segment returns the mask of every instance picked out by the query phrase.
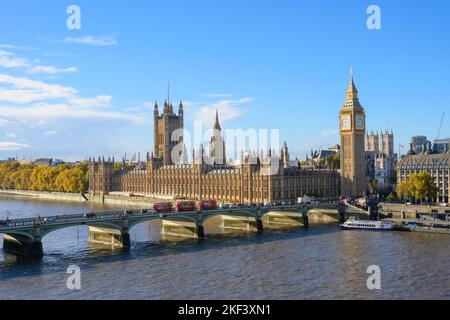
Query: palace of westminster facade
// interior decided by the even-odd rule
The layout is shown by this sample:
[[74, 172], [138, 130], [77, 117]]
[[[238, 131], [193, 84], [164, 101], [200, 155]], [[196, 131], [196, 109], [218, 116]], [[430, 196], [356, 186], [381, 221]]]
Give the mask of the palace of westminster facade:
[[305, 169], [289, 161], [289, 152], [285, 143], [278, 158], [270, 151], [265, 155], [253, 153], [242, 156], [241, 162], [236, 165], [227, 164], [225, 158], [225, 143], [222, 136], [217, 112], [207, 158], [202, 145], [197, 152], [192, 151], [193, 163], [187, 164], [183, 161], [184, 155], [180, 154], [181, 161], [174, 163], [172, 155], [175, 149], [182, 141], [183, 137], [173, 141], [172, 133], [178, 129], [183, 129], [184, 112], [182, 102], [179, 106], [178, 114], [176, 114], [170, 101], [165, 101], [163, 111], [160, 115], [158, 104], [154, 105], [154, 152], [147, 155], [146, 168], [139, 168], [129, 171], [123, 163], [121, 170], [115, 170], [114, 160], [89, 160], [89, 195], [105, 195], [113, 193], [125, 193], [155, 197], [168, 197], [197, 200], [206, 199], [230, 203], [258, 203], [283, 200], [294, 200], [305, 195], [316, 196], [324, 198], [333, 198], [343, 195], [359, 195], [366, 190], [365, 160], [364, 156], [365, 120], [364, 110], [359, 102], [358, 94], [352, 76], [346, 94], [346, 100], [340, 112], [341, 154], [341, 170], [329, 169]]

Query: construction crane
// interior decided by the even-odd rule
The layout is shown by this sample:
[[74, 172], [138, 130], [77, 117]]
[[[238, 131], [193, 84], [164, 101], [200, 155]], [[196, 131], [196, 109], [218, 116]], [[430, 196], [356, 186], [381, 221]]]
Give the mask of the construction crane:
[[444, 111], [441, 117], [440, 123], [437, 136], [436, 140], [438, 140], [440, 137], [440, 135], [443, 124], [445, 116], [445, 112]]

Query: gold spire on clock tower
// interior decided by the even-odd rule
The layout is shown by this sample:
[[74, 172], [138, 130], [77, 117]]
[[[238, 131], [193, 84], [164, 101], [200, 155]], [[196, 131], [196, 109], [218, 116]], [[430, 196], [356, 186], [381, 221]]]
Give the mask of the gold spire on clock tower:
[[339, 119], [340, 123], [341, 149], [341, 193], [343, 196], [356, 195], [360, 195], [365, 192], [367, 183], [366, 179], [365, 156], [365, 112], [359, 101], [358, 92], [354, 83], [352, 69], [350, 75], [350, 82], [346, 94], [345, 102], [341, 109]]

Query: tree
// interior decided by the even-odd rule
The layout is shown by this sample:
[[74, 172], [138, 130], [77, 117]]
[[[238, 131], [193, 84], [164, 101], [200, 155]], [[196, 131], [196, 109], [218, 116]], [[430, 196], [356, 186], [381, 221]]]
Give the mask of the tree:
[[327, 162], [330, 168], [335, 169], [340, 169], [340, 158], [338, 154], [334, 154], [327, 157]]
[[[114, 165], [114, 171], [122, 171], [122, 166], [123, 166], [122, 162], [115, 162]], [[134, 170], [136, 167], [137, 166], [131, 163], [126, 163], [125, 166], [125, 170], [130, 171]]]
[[407, 180], [403, 181], [397, 185], [397, 193], [400, 197], [409, 199], [414, 202], [418, 200], [422, 201], [425, 200], [431, 200], [435, 199], [438, 190], [434, 182], [433, 177], [429, 173], [425, 172], [420, 172], [411, 175]]
[[392, 191], [386, 198], [388, 202], [394, 202], [397, 198], [396, 196]]
[[407, 198], [407, 190], [406, 181], [402, 181], [402, 182], [397, 184], [396, 191], [397, 195], [401, 198]]
[[367, 186], [367, 187], [371, 194], [372, 193], [376, 193], [378, 190], [378, 181], [374, 179], [370, 180]]
[[89, 174], [88, 169], [88, 165], [85, 163], [75, 165], [65, 164], [54, 167], [39, 167], [32, 165], [21, 165], [16, 162], [7, 162], [0, 165], [0, 189], [7, 189], [46, 191], [71, 192], [78, 193], [84, 191], [88, 188]]
[[428, 201], [435, 199], [438, 190], [434, 182], [433, 178], [429, 173], [425, 172], [419, 172], [415, 177], [415, 182], [414, 180], [416, 192], [415, 197], [415, 198], [420, 200], [423, 201], [424, 199]]

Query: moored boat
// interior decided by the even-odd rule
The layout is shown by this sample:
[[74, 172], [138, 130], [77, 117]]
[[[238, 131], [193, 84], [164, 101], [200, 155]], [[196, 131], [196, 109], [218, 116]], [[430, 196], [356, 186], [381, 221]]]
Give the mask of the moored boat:
[[394, 228], [393, 224], [383, 221], [360, 220], [359, 220], [354, 217], [350, 217], [345, 223], [341, 224], [341, 228], [345, 230], [358, 230], [381, 231], [392, 231]]

